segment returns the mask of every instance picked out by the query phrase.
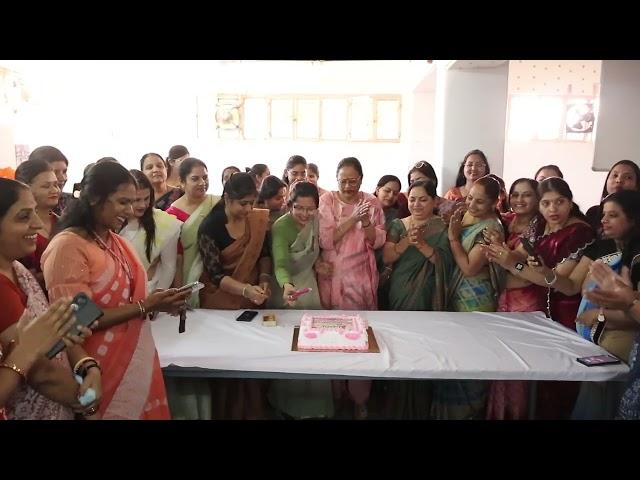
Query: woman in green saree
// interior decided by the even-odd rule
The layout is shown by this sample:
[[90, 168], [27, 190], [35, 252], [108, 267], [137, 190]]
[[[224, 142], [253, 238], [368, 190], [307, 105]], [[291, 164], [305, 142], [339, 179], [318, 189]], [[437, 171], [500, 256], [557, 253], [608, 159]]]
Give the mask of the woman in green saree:
[[[319, 223], [317, 212], [319, 201], [318, 189], [313, 183], [303, 181], [295, 183], [292, 187], [287, 205], [290, 211], [277, 220], [272, 227], [272, 254], [276, 283], [276, 290], [271, 298], [276, 298], [280, 301], [276, 308], [291, 308], [303, 310], [316, 310], [322, 308], [319, 295], [315, 271], [316, 265], [321, 269], [319, 238]], [[271, 384], [268, 396], [271, 405], [286, 417], [299, 418], [327, 418], [333, 416], [334, 411], [331, 380], [273, 380]], [[294, 291], [310, 287], [310, 292], [296, 299], [289, 297]]]
[[[219, 196], [207, 194], [209, 183], [208, 171], [205, 163], [195, 158], [189, 158], [181, 162], [179, 172], [182, 188], [186, 194], [177, 200], [165, 211], [184, 223], [180, 239], [179, 251], [182, 247], [182, 264], [178, 266], [175, 284], [179, 286], [199, 280], [203, 270], [203, 266], [198, 246], [198, 230], [203, 220], [220, 200]], [[199, 307], [199, 295], [193, 294], [188, 302], [194, 309]]]
[[[450, 220], [448, 236], [456, 265], [448, 285], [448, 307], [454, 312], [496, 312], [497, 300], [504, 275], [503, 271], [493, 263], [489, 263], [482, 247], [485, 242], [483, 233], [492, 230], [498, 232], [504, 239], [504, 230], [496, 209], [501, 189], [500, 182], [489, 176], [484, 176], [474, 182], [466, 199], [466, 214], [462, 208], [456, 211]], [[431, 413], [431, 417], [439, 419], [473, 419], [485, 417], [486, 399], [489, 382], [472, 380], [435, 381]]]
[[[401, 219], [396, 219], [391, 222], [384, 247], [383, 258], [385, 265], [394, 267], [389, 282], [389, 310], [410, 311], [446, 310], [446, 286], [453, 267], [453, 260], [447, 236], [448, 229], [444, 221], [433, 213], [437, 197], [435, 186], [430, 180], [414, 182], [408, 189], [408, 208], [411, 216]], [[398, 419], [428, 419], [430, 414], [431, 392], [432, 382], [422, 380], [386, 382], [386, 400], [383, 410], [383, 417]]]
[[431, 181], [418, 181], [410, 186], [408, 194], [410, 217], [393, 220], [389, 228], [383, 256], [385, 265], [394, 265], [390, 280], [389, 303], [391, 310], [426, 311], [446, 309], [446, 284], [452, 269], [453, 261], [447, 235], [447, 226], [441, 218], [432, 214], [436, 196], [435, 187]]

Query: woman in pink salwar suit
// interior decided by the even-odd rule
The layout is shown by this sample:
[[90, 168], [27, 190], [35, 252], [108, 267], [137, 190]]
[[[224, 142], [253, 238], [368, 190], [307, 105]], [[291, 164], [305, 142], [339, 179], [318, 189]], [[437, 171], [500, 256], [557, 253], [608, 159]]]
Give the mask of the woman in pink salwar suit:
[[[325, 309], [346, 310], [377, 310], [378, 274], [374, 252], [383, 246], [386, 238], [384, 215], [381, 205], [375, 196], [360, 191], [363, 174], [361, 164], [356, 158], [347, 157], [338, 164], [337, 175], [339, 190], [325, 193], [320, 199], [319, 211], [320, 217], [320, 246], [322, 250], [321, 261], [318, 266], [318, 285], [322, 304]], [[340, 397], [345, 388], [356, 405], [356, 418], [363, 418], [367, 416], [366, 407], [371, 387], [371, 381], [334, 382], [336, 396]]]

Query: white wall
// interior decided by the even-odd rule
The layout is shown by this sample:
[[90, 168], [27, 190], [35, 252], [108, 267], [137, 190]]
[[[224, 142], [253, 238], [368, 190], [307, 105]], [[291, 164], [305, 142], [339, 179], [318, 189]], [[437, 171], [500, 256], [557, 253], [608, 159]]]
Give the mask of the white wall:
[[[421, 149], [429, 150], [431, 125], [421, 126], [411, 122], [416, 117], [429, 122], [428, 101], [415, 112], [413, 108], [414, 88], [432, 67], [425, 61], [312, 62], [248, 61], [236, 62], [202, 61], [176, 62], [144, 61], [0, 61], [21, 72], [32, 93], [32, 100], [16, 120], [15, 141], [34, 147], [46, 144], [58, 146], [70, 160], [68, 188], [80, 179], [85, 165], [105, 156], [113, 156], [129, 168], [139, 168], [138, 162], [143, 153], [154, 151], [166, 156], [171, 145], [185, 144], [192, 154], [208, 163], [212, 178], [211, 191], [220, 191], [220, 174], [225, 165], [235, 165], [242, 168], [257, 163], [267, 163], [274, 174], [281, 174], [288, 157], [296, 153], [319, 165], [323, 188], [335, 188], [335, 166], [344, 156], [356, 156], [363, 162], [365, 176], [362, 189], [372, 191], [379, 177], [391, 173], [403, 178], [414, 158], [424, 159]], [[214, 126], [215, 98], [218, 93], [261, 94], [313, 93], [328, 94], [402, 94], [402, 129], [400, 143], [318, 142], [267, 141], [261, 142], [218, 140]]]
[[[418, 92], [414, 93], [411, 99], [413, 110], [411, 117], [409, 152], [409, 162], [406, 172], [416, 163], [423, 160], [432, 164], [436, 168], [433, 164], [434, 159], [435, 139], [435, 91], [429, 91], [427, 92]], [[398, 178], [402, 180], [403, 191], [407, 188], [406, 173]]]
[[498, 67], [466, 69], [447, 69], [446, 74], [444, 109], [444, 120], [442, 154], [442, 171], [437, 173], [439, 177], [443, 194], [454, 185], [458, 170], [465, 154], [474, 149], [481, 149], [488, 158], [491, 171], [501, 176], [503, 172], [504, 144], [507, 96], [508, 64], [504, 63]]
[[[504, 151], [504, 180], [508, 186], [516, 179], [522, 177], [532, 177], [540, 166], [553, 163], [560, 167], [574, 195], [574, 199], [584, 211], [600, 201], [600, 196], [607, 172], [592, 172], [594, 147], [592, 142], [564, 141], [537, 141], [519, 142], [511, 141], [507, 138]], [[524, 61], [510, 61], [508, 95], [518, 94], [565, 95], [570, 92], [577, 95], [592, 95], [597, 92], [600, 75], [601, 61]]]

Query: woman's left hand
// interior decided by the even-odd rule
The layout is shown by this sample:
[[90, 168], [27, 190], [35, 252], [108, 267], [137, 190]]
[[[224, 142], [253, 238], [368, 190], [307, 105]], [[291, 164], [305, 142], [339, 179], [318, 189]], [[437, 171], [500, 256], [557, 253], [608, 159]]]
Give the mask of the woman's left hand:
[[259, 284], [259, 285], [263, 290], [265, 295], [268, 297], [272, 296], [271, 295], [270, 282], [266, 281], [264, 281]]
[[414, 246], [418, 248], [425, 245], [427, 243], [424, 239], [424, 227], [411, 227], [409, 230], [407, 235], [409, 244]]
[[513, 254], [511, 250], [507, 248], [505, 244], [499, 244], [493, 243], [489, 245], [482, 245], [486, 256], [489, 261], [497, 264], [506, 269], [508, 269], [516, 263]]
[[462, 220], [464, 213], [465, 209], [459, 207], [455, 212], [450, 219], [448, 232], [449, 240], [455, 239], [459, 239], [462, 231]]
[[89, 388], [93, 389], [95, 393], [95, 400], [91, 403], [85, 406], [83, 406], [82, 415], [87, 416], [91, 416], [96, 413], [101, 400], [102, 393], [101, 380], [101, 374], [99, 369], [95, 367], [88, 369], [78, 392], [78, 398], [84, 395]]

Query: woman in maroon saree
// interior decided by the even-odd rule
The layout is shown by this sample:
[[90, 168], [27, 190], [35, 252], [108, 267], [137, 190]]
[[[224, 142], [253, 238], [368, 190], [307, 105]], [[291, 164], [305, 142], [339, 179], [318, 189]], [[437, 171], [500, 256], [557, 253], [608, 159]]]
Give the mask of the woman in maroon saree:
[[[486, 250], [490, 260], [501, 265], [512, 273], [532, 283], [546, 288], [547, 316], [575, 332], [576, 315], [581, 298], [580, 294], [569, 296], [563, 294], [553, 288], [558, 276], [568, 277], [579, 261], [584, 249], [595, 240], [595, 233], [578, 207], [573, 201], [572, 192], [565, 181], [557, 177], [550, 177], [541, 182], [538, 189], [540, 211], [546, 222], [545, 230], [542, 235], [535, 239], [534, 248], [538, 258], [528, 256], [527, 265], [522, 262], [522, 257], [527, 255], [521, 245], [514, 254], [503, 245], [492, 243]], [[569, 419], [580, 387], [579, 382], [551, 382], [538, 382], [537, 407], [537, 419]]]

